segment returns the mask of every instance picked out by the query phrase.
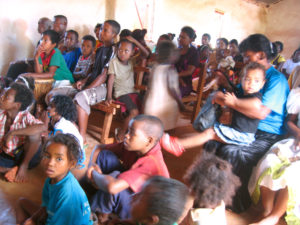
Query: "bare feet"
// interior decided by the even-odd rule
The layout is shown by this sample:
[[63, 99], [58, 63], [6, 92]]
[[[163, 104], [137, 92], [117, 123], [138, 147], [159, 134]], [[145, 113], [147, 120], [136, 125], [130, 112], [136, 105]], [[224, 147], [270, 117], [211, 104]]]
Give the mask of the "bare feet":
[[27, 180], [27, 167], [23, 166], [20, 166], [20, 168], [17, 166], [15, 166], [7, 172], [5, 173], [4, 177], [10, 182], [26, 182]]
[[27, 175], [28, 168], [27, 170], [28, 166], [23, 166], [21, 165], [18, 171], [16, 178], [15, 177], [15, 182], [21, 183], [29, 181], [28, 180], [28, 173]]
[[7, 180], [7, 181], [12, 182], [14, 182], [16, 177], [16, 175], [18, 171], [18, 166], [16, 166], [10, 169], [10, 170], [6, 172], [4, 176]]

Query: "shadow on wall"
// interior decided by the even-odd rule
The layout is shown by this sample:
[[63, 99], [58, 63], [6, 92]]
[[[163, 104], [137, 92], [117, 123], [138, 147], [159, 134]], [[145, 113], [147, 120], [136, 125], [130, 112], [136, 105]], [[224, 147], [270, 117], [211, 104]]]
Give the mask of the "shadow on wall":
[[6, 18], [0, 20], [1, 27], [0, 38], [0, 46], [1, 50], [0, 61], [0, 67], [1, 69], [0, 74], [6, 74], [8, 68], [11, 61], [16, 60], [22, 60], [25, 58], [32, 58], [34, 52], [35, 46], [32, 42], [27, 36], [26, 33], [28, 29], [27, 23], [23, 19], [19, 19], [12, 21]]

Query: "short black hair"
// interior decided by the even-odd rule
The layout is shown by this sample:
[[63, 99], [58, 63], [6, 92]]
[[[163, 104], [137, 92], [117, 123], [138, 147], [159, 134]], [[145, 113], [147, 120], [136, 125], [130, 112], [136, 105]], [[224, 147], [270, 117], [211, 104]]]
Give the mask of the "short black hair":
[[96, 45], [96, 39], [91, 35], [85, 35], [82, 39], [82, 40], [87, 41], [91, 41], [92, 42], [92, 46], [95, 47]]
[[232, 39], [229, 43], [229, 44], [233, 44], [237, 46], [238, 46], [238, 41], [236, 39]]
[[97, 23], [95, 27], [95, 29], [100, 28], [101, 29], [102, 28], [102, 24], [101, 23]]
[[120, 33], [120, 35], [119, 33], [120, 38], [124, 38], [125, 37], [133, 35], [132, 34], [132, 32], [128, 29], [123, 29]]
[[74, 30], [71, 29], [66, 32], [68, 33], [73, 33], [74, 34], [77, 41], [78, 41], [79, 37], [78, 32]]
[[52, 43], [52, 44], [56, 44], [56, 46], [58, 45], [60, 38], [59, 34], [53, 30], [47, 30], [43, 32], [43, 36], [46, 35], [48, 35], [49, 36]]
[[65, 20], [66, 23], [68, 23], [67, 17], [63, 15], [56, 15], [55, 14], [54, 19], [61, 19]]
[[43, 155], [45, 153], [48, 146], [52, 143], [58, 143], [63, 145], [66, 146], [68, 151], [67, 152], [68, 159], [71, 161], [73, 161], [77, 164], [79, 160], [82, 156], [82, 152], [81, 148], [77, 139], [74, 135], [70, 134], [57, 133], [57, 134], [49, 139], [48, 139], [43, 148], [42, 151]]
[[256, 53], [259, 52], [264, 52], [266, 56], [267, 59], [270, 60], [274, 58], [277, 54], [277, 50], [265, 35], [261, 34], [254, 34], [249, 36], [240, 43], [239, 48], [240, 53], [244, 53], [248, 51], [251, 51]]
[[22, 111], [26, 110], [29, 105], [31, 105], [34, 99], [33, 93], [32, 92], [26, 85], [14, 82], [10, 86], [10, 88], [16, 91], [15, 98], [15, 102], [21, 103], [20, 111]]
[[276, 41], [273, 43], [277, 46], [279, 46], [280, 52], [283, 51], [284, 46], [282, 42], [278, 41]]
[[[0, 89], [2, 89], [9, 87], [9, 86], [13, 81], [14, 80], [10, 77], [2, 75], [0, 75]], [[3, 90], [0, 90], [1, 91]]]
[[142, 128], [146, 135], [150, 137], [154, 137], [156, 142], [158, 142], [162, 136], [163, 135], [164, 129], [163, 125], [160, 119], [154, 116], [143, 114], [139, 114], [141, 115], [138, 115], [132, 119], [132, 122], [139, 121], [139, 122], [143, 122], [143, 128]]
[[190, 188], [191, 193], [195, 196], [194, 205], [195, 208], [214, 208], [218, 206], [223, 200], [226, 205], [230, 205], [236, 189], [240, 184], [239, 178], [233, 174], [231, 164], [226, 161], [219, 158], [213, 154], [205, 152], [199, 156], [189, 168], [184, 176], [184, 179], [187, 183]]
[[71, 97], [64, 95], [56, 95], [51, 98], [50, 105], [54, 104], [52, 105], [55, 107], [56, 111], [59, 115], [72, 122], [76, 122], [77, 120], [77, 113], [76, 106], [73, 101]]
[[126, 38], [122, 38], [122, 40], [121, 38], [117, 45], [118, 48], [121, 44], [121, 43], [125, 42], [123, 43], [130, 43], [132, 47], [133, 50], [135, 48], [135, 44], [127, 39]]
[[253, 70], [257, 70], [257, 69], [262, 71], [264, 76], [264, 80], [265, 78], [265, 67], [263, 65], [256, 62], [251, 62], [249, 63], [245, 66], [244, 67], [242, 71], [242, 76], [240, 77], [244, 78], [247, 74], [249, 71]]
[[224, 42], [227, 47], [228, 45], [228, 40], [225, 38], [218, 38], [217, 41], [223, 41]]
[[206, 36], [210, 42], [211, 38], [210, 34], [206, 33], [205, 33], [201, 36]]
[[117, 36], [119, 34], [121, 27], [119, 23], [117, 21], [113, 20], [107, 20], [103, 23], [107, 23], [111, 26], [112, 26], [114, 32]]
[[132, 36], [133, 38], [140, 42], [144, 40], [145, 36], [147, 33], [147, 29], [135, 29], [134, 31], [133, 29]]
[[181, 31], [182, 32], [186, 33], [193, 42], [195, 40], [197, 36], [194, 29], [193, 28], [189, 26], [186, 26], [182, 28]]
[[21, 83], [26, 85], [31, 91], [34, 91], [35, 87], [35, 81], [33, 77], [29, 77], [20, 75], [20, 77], [19, 75], [15, 82]]
[[188, 199], [189, 193], [188, 187], [182, 183], [174, 179], [167, 178], [160, 176], [154, 176], [147, 180], [143, 186], [142, 190], [141, 190], [140, 194], [147, 194], [147, 200], [146, 207], [149, 214], [158, 216], [160, 225], [170, 225], [176, 223], [181, 216], [185, 208], [185, 205]]
[[169, 63], [170, 61], [171, 55], [172, 57], [175, 53], [176, 55], [176, 46], [171, 42], [173, 41], [169, 41], [165, 40], [167, 41], [161, 41], [157, 46], [155, 51], [157, 55], [157, 57], [156, 59], [158, 63]]

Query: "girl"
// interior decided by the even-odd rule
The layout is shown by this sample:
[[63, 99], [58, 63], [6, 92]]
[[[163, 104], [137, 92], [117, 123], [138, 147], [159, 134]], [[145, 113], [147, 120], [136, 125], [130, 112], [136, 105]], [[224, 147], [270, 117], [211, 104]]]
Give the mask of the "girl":
[[86, 195], [76, 179], [69, 170], [75, 167], [81, 154], [81, 150], [75, 138], [69, 134], [57, 134], [47, 142], [43, 151], [43, 157], [42, 161], [47, 177], [43, 190], [41, 207], [28, 199], [23, 198], [19, 200], [16, 212], [17, 214], [17, 224], [47, 224], [66, 225], [79, 224], [88, 225], [92, 224], [90, 217], [90, 207]]
[[206, 153], [202, 155], [193, 163], [185, 174], [184, 179], [187, 183], [194, 198], [194, 208], [190, 210], [189, 225], [199, 225], [197, 224], [206, 225], [215, 224], [222, 225], [226, 225], [225, 205], [230, 205], [232, 202], [232, 198], [237, 188], [240, 184], [238, 177], [233, 174], [230, 164], [214, 155]]
[[77, 112], [76, 107], [71, 98], [67, 96], [63, 95], [57, 95], [52, 98], [48, 107], [48, 115], [50, 119], [50, 123], [51, 125], [50, 130], [52, 130], [49, 135], [55, 135], [58, 133], [71, 134], [75, 137], [79, 144], [82, 150], [81, 153], [78, 163], [80, 166], [84, 167], [85, 156], [85, 152], [83, 146], [83, 139], [78, 130], [77, 125], [76, 127], [77, 116]]
[[163, 122], [165, 130], [169, 130], [175, 128], [176, 124], [179, 114], [179, 107], [183, 108], [180, 98], [180, 93], [178, 85], [178, 75], [172, 66], [172, 63], [175, 62], [178, 54], [175, 45], [170, 41], [161, 41], [158, 45], [156, 50], [157, 58], [157, 63], [154, 67], [151, 72], [148, 88], [145, 100], [144, 113], [150, 115], [156, 116]]
[[198, 61], [199, 62], [197, 49], [193, 46], [191, 44], [196, 38], [197, 37], [195, 32], [193, 28], [187, 26], [182, 28], [179, 37], [180, 57], [176, 64], [175, 64], [178, 74], [180, 78], [180, 83], [179, 87], [180, 87], [181, 96], [185, 96], [189, 95], [192, 91], [193, 87], [192, 86], [192, 75], [198, 65]]

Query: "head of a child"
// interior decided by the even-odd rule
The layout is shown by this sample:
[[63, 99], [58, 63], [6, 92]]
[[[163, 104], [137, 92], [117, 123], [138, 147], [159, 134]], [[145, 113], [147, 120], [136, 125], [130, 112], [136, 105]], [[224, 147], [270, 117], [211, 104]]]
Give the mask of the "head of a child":
[[102, 24], [98, 23], [97, 23], [94, 29], [94, 32], [97, 39], [100, 39], [100, 33], [102, 26]]
[[274, 43], [276, 47], [277, 51], [278, 54], [282, 52], [284, 47], [283, 43], [280, 41], [275, 41]]
[[230, 205], [232, 202], [232, 198], [234, 195], [237, 188], [240, 184], [239, 178], [233, 174], [231, 165], [227, 162], [210, 153], [204, 153], [197, 158], [187, 171], [184, 177], [185, 182], [186, 182], [190, 189], [191, 194], [194, 196], [194, 208], [216, 208], [223, 200], [226, 205]]
[[40, 42], [40, 45], [42, 48], [46, 53], [50, 53], [55, 47], [57, 47], [59, 40], [59, 34], [53, 30], [46, 30], [48, 31], [43, 32], [42, 38]]
[[77, 48], [78, 42], [78, 37], [79, 39], [78, 33], [74, 30], [69, 30], [65, 33], [64, 42], [65, 47], [66, 45], [67, 50], [73, 50], [76, 46]]
[[156, 145], [162, 136], [164, 130], [163, 125], [159, 118], [153, 116], [141, 114], [135, 117], [129, 122], [128, 131], [125, 135], [124, 144], [125, 148], [129, 151], [135, 151], [141, 153], [139, 154], [144, 154], [146, 153], [152, 148]]
[[67, 28], [67, 25], [68, 21], [66, 16], [62, 15], [56, 15], [55, 17], [54, 15], [53, 30], [55, 31], [61, 35], [63, 35], [65, 32]]
[[228, 40], [225, 38], [218, 38], [216, 44], [216, 48], [222, 50], [227, 49], [228, 47]]
[[295, 64], [296, 63], [300, 62], [300, 48], [299, 48], [295, 50], [292, 56], [292, 60]]
[[132, 32], [128, 29], [124, 29], [120, 32], [119, 37], [121, 39], [126, 38], [128, 36], [132, 36]]
[[131, 58], [134, 53], [134, 49], [135, 47], [134, 43], [133, 43], [128, 40], [124, 38], [125, 39], [121, 39], [118, 44], [117, 56], [120, 61], [124, 64], [127, 64], [129, 59]]
[[17, 111], [17, 112], [26, 110], [28, 106], [32, 104], [34, 97], [32, 91], [23, 84], [18, 83], [14, 82], [10, 86], [1, 97], [0, 100], [0, 109], [8, 111]]
[[182, 47], [189, 47], [191, 43], [195, 40], [197, 36], [193, 28], [188, 26], [186, 26], [182, 28], [179, 36], [179, 45]]
[[230, 54], [233, 55], [237, 54], [239, 52], [238, 45], [238, 41], [236, 39], [232, 39], [229, 43], [229, 46]]
[[93, 36], [89, 35], [85, 35], [82, 39], [81, 46], [81, 51], [83, 56], [86, 57], [90, 56], [93, 52], [96, 45], [96, 40]]
[[71, 121], [72, 122], [76, 122], [77, 120], [77, 112], [76, 107], [71, 97], [64, 95], [56, 95], [51, 98], [47, 111], [48, 109], [49, 116], [55, 120], [56, 121], [57, 121], [62, 117], [63, 117], [67, 120]]
[[162, 41], [171, 41], [171, 40], [168, 34], [164, 34], [160, 36], [157, 41], [157, 45]]
[[182, 183], [174, 179], [167, 178], [159, 176], [155, 176], [146, 181], [141, 191], [137, 193], [132, 197], [131, 206], [131, 211], [132, 219], [137, 223], [141, 223], [147, 225], [155, 225], [153, 224], [162, 225], [172, 225], [177, 222], [181, 222], [179, 220], [186, 215], [187, 211], [187, 205], [189, 198], [189, 191], [187, 187]]
[[52, 184], [56, 183], [63, 179], [68, 173], [71, 169], [75, 167], [81, 154], [81, 150], [80, 146], [78, 142], [74, 136], [70, 134], [66, 134], [58, 133], [47, 141], [42, 151], [42, 164], [44, 167], [46, 174], [51, 180]]
[[262, 34], [254, 34], [249, 36], [241, 42], [239, 46], [239, 50], [243, 57], [244, 61], [245, 65], [246, 64], [250, 62], [257, 62], [263, 65], [269, 64], [268, 63], [268, 61], [272, 60], [277, 54], [277, 49], [273, 47], [272, 43], [271, 43], [267, 37]]
[[115, 38], [116, 38], [120, 31], [120, 25], [117, 21], [113, 20], [106, 20], [103, 25], [102, 30], [101, 28], [100, 39], [104, 44], [104, 46], [108, 46], [112, 45], [113, 42]]
[[35, 87], [35, 83], [34, 78], [30, 77], [26, 77], [26, 76], [19, 75], [15, 81], [16, 83], [20, 83], [25, 85], [26, 86], [32, 91], [34, 91]]
[[52, 22], [49, 18], [43, 17], [39, 19], [38, 24], [38, 33], [42, 34], [43, 32], [52, 28]]
[[252, 63], [247, 64], [243, 69], [241, 80], [242, 87], [245, 94], [252, 94], [260, 91], [260, 89], [264, 86], [265, 80], [265, 70], [264, 66], [260, 64], [255, 62], [250, 62]]
[[144, 46], [146, 46], [145, 37], [145, 36], [147, 33], [147, 29], [135, 29], [134, 31], [133, 29], [132, 36], [135, 39]]
[[202, 36], [202, 45], [209, 45], [211, 38], [211, 37], [208, 33], [204, 33]]
[[156, 48], [156, 55], [157, 55], [156, 59], [159, 64], [171, 64], [176, 62], [179, 56], [179, 53], [177, 47], [170, 41], [162, 41], [160, 42], [159, 42]]

